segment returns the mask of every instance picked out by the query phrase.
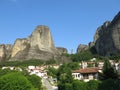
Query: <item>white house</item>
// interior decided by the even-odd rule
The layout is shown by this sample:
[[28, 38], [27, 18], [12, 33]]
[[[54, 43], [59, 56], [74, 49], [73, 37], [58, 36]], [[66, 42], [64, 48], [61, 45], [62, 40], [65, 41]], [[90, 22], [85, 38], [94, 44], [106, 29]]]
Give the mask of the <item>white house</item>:
[[28, 68], [28, 72], [30, 72], [30, 75], [34, 74], [40, 77], [45, 77], [46, 79], [47, 75], [47, 71], [46, 73], [43, 69], [42, 71], [40, 66], [39, 68], [37, 65], [37, 67], [33, 66], [29, 66]]
[[83, 68], [85, 69], [74, 70], [72, 73], [72, 74], [74, 78], [74, 79], [83, 80], [86, 82], [90, 80], [97, 80], [98, 78], [98, 70], [100, 69], [96, 68]]

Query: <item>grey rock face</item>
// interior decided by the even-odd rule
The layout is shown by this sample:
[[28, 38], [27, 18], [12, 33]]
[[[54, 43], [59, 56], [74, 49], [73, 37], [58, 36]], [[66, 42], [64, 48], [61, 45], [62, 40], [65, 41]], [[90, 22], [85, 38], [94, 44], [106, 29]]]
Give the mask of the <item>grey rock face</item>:
[[12, 45], [8, 44], [4, 45], [6, 44], [1, 44], [0, 47], [0, 61], [2, 61], [8, 59], [10, 56], [11, 55]]
[[47, 60], [52, 59], [57, 56], [58, 52], [56, 48], [54, 46], [54, 42], [53, 42], [51, 33], [48, 27], [46, 26], [37, 26], [36, 28], [31, 35], [27, 38], [21, 39], [17, 39], [14, 44], [11, 55], [11, 60], [23, 60], [36, 59]]
[[37, 46], [39, 50], [45, 51], [49, 52], [48, 51], [52, 52], [53, 49], [55, 49], [54, 44], [53, 42], [51, 33], [48, 27], [46, 26], [37, 26], [35, 30], [34, 30], [32, 34], [29, 38], [31, 48], [32, 47], [36, 47]]
[[113, 54], [119, 54], [120, 52], [120, 12], [119, 12], [112, 21], [113, 22], [105, 22], [102, 26], [97, 29], [94, 39], [95, 47], [97, 51], [98, 54], [106, 56], [109, 56]]
[[29, 39], [28, 41], [25, 37], [24, 39], [17, 39], [14, 44], [13, 49], [12, 47], [11, 57], [12, 61], [14, 58], [15, 60], [20, 59], [25, 59], [27, 54], [30, 47]]
[[0, 45], [0, 60], [4, 60], [6, 56], [5, 49], [5, 45]]
[[90, 42], [89, 44], [89, 48], [93, 47], [95, 44], [94, 42]]
[[110, 23], [110, 21], [106, 21], [102, 26], [98, 27], [96, 32], [94, 36], [94, 42], [95, 42], [104, 34], [106, 29]]
[[11, 58], [11, 54], [13, 46], [14, 45], [9, 44], [5, 44], [5, 49], [6, 55], [6, 59], [10, 59]]
[[68, 50], [65, 48], [61, 47], [57, 47], [58, 52], [61, 54], [68, 53]]
[[80, 44], [77, 49], [77, 53], [83, 52], [87, 50], [88, 50], [89, 46], [88, 45]]

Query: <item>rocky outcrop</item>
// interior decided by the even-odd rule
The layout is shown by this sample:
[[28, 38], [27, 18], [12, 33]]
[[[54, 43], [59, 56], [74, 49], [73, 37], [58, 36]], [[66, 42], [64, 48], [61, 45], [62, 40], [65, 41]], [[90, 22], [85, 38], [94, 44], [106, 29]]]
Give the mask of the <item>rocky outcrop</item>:
[[89, 48], [90, 48], [94, 47], [95, 43], [94, 42], [90, 42], [89, 44]]
[[6, 44], [1, 44], [0, 47], [0, 61], [3, 61], [10, 58], [12, 47], [12, 45], [8, 44], [4, 45]]
[[57, 47], [58, 52], [61, 54], [69, 53], [67, 52], [69, 51], [65, 48], [61, 47]]
[[11, 54], [13, 46], [14, 45], [9, 44], [5, 44], [5, 46], [6, 58], [8, 61], [11, 57]]
[[0, 45], [0, 60], [4, 60], [6, 56], [5, 49], [5, 45]]
[[28, 41], [25, 37], [24, 39], [17, 39], [14, 44], [11, 55], [12, 60], [15, 59], [25, 59], [27, 54], [30, 47], [29, 39]]
[[77, 53], [83, 52], [89, 49], [89, 46], [88, 45], [80, 44], [77, 49]]
[[115, 54], [119, 54], [120, 52], [120, 11], [111, 22], [108, 21], [104, 23], [101, 27], [98, 28], [94, 37], [94, 41], [96, 50], [98, 54], [105, 56], [109, 56]]
[[96, 32], [94, 36], [94, 42], [96, 42], [105, 32], [106, 27], [107, 28], [110, 23], [110, 21], [106, 21], [102, 26], [98, 27]]
[[35, 30], [34, 30], [32, 34], [29, 38], [30, 43], [30, 47], [36, 47], [37, 46], [39, 50], [50, 52], [51, 52], [55, 51], [52, 49], [55, 49], [54, 42], [53, 42], [51, 33], [49, 29], [49, 27], [45, 26], [37, 26]]
[[48, 27], [46, 26], [40, 26], [42, 25], [36, 27], [36, 28], [31, 35], [27, 38], [21, 39], [17, 39], [14, 44], [11, 55], [11, 60], [23, 60], [36, 59], [47, 60], [55, 58], [59, 54], [57, 50], [54, 45], [54, 42], [53, 42], [51, 33]]

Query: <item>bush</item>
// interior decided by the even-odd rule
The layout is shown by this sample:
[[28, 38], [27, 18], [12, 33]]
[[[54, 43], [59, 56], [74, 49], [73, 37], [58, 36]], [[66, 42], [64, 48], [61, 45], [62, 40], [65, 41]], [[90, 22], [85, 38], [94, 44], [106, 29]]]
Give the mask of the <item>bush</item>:
[[0, 78], [0, 90], [29, 90], [34, 87], [32, 85], [27, 79], [27, 78], [20, 73], [16, 72], [11, 72], [11, 73], [4, 75]]
[[52, 67], [49, 67], [47, 71], [47, 73], [48, 75], [54, 77], [52, 78], [56, 78], [57, 71], [58, 70]]
[[103, 81], [99, 87], [98, 90], [120, 90], [120, 80], [118, 79], [114, 80], [116, 79], [108, 79], [104, 81]]
[[[92, 80], [88, 82], [87, 83], [87, 90], [98, 90], [98, 86], [102, 83], [100, 81]], [[103, 88], [102, 90], [104, 90]]]
[[74, 80], [73, 83], [73, 90], [86, 90], [86, 83], [82, 81], [76, 80]]
[[35, 75], [28, 75], [27, 78], [36, 89], [40, 90], [42, 85], [41, 78]]
[[68, 83], [65, 83], [65, 90], [74, 90], [72, 88], [72, 84]]
[[80, 68], [80, 67], [79, 63], [75, 62], [70, 62], [72, 63], [68, 63], [67, 66], [72, 70], [76, 70]]

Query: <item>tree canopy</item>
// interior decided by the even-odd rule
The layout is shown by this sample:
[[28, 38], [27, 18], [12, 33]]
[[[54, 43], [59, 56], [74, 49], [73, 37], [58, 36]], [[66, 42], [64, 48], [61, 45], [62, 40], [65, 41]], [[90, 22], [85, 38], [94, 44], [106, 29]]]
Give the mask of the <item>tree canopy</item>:
[[117, 79], [118, 77], [117, 73], [111, 65], [111, 64], [107, 58], [104, 62], [103, 71], [104, 72], [100, 75], [100, 79], [104, 80], [107, 79], [111, 79], [109, 78], [113, 79]]
[[24, 76], [20, 73], [16, 72], [13, 72], [2, 76], [0, 79], [0, 90], [30, 90], [32, 87], [33, 89], [33, 87], [29, 80]]

